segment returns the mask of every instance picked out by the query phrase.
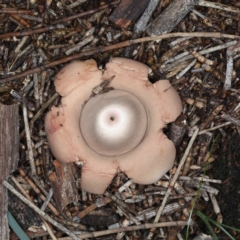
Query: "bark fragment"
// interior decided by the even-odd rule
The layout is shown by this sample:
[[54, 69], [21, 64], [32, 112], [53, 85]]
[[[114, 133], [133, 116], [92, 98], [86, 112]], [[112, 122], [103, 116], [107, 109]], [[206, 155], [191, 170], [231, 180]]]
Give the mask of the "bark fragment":
[[0, 239], [9, 239], [9, 231], [7, 218], [8, 202], [7, 189], [2, 185], [3, 181], [8, 179], [10, 173], [14, 171], [17, 167], [18, 161], [19, 155], [18, 157], [19, 132], [18, 123], [19, 125], [18, 105], [14, 105], [8, 106], [3, 104], [0, 108], [0, 207]]
[[198, 2], [198, 0], [173, 0], [167, 8], [162, 12], [158, 18], [150, 24], [147, 30], [147, 33], [151, 36], [161, 35], [162, 34], [171, 32], [178, 24], [191, 10]]
[[176, 147], [180, 146], [180, 145], [185, 134], [187, 130], [187, 119], [185, 115], [181, 114], [176, 120], [176, 121], [172, 123], [170, 129], [170, 133], [169, 137], [173, 142], [175, 146]]
[[149, 2], [149, 0], [144, 0], [140, 1], [136, 0], [122, 0], [121, 2], [111, 15], [109, 19], [113, 22], [120, 27], [125, 28], [126, 28], [142, 14], [144, 10], [147, 6]]
[[74, 164], [64, 163], [59, 162], [61, 161], [56, 160], [55, 159], [54, 164], [56, 170], [57, 171], [50, 174], [49, 177], [53, 191], [53, 196], [55, 200], [58, 211], [61, 212], [66, 206], [68, 204], [72, 202], [76, 204], [79, 200], [79, 196], [74, 176], [75, 176], [75, 171]]

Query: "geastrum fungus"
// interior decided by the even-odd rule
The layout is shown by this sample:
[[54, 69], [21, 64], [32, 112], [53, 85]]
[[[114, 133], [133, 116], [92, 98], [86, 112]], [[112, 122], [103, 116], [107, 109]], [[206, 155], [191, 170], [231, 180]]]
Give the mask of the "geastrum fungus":
[[66, 66], [58, 73], [54, 82], [57, 91], [62, 97], [60, 106], [53, 106], [46, 116], [45, 125], [48, 140], [53, 154], [60, 161], [82, 163], [81, 188], [91, 193], [102, 194], [106, 189], [118, 171], [124, 172], [133, 182], [141, 184], [150, 184], [155, 182], [165, 174], [173, 165], [175, 154], [175, 148], [173, 142], [169, 140], [162, 130], [166, 124], [175, 120], [182, 110], [182, 104], [179, 96], [168, 80], [161, 80], [152, 85], [148, 80], [148, 74], [150, 70], [146, 65], [129, 59], [119, 58], [112, 58], [104, 70], [99, 70], [94, 60], [80, 61], [73, 62]]

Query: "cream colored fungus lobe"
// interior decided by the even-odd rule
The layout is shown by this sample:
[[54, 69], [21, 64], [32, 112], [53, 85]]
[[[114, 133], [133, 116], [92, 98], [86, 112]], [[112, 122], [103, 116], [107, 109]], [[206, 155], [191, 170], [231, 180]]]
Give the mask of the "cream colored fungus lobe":
[[[73, 62], [66, 66], [58, 73], [54, 82], [57, 91], [62, 97], [60, 107], [53, 106], [46, 116], [45, 121], [45, 127], [52, 154], [61, 162], [82, 162], [81, 188], [89, 192], [99, 194], [103, 194], [117, 172], [123, 170], [135, 183], [144, 184], [154, 183], [172, 167], [175, 157], [175, 147], [162, 131], [166, 124], [175, 120], [182, 111], [182, 104], [179, 96], [168, 80], [161, 80], [152, 85], [148, 80], [148, 74], [150, 70], [146, 65], [129, 59], [119, 58], [112, 58], [104, 70], [98, 70], [95, 60], [79, 61]], [[91, 90], [113, 76], [115, 76], [108, 86], [114, 89], [92, 97]]]

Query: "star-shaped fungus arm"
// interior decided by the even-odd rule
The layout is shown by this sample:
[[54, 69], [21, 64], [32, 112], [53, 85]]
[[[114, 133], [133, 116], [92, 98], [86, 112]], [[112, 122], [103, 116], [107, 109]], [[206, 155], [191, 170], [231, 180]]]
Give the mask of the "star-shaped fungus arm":
[[158, 132], [148, 137], [147, 141], [142, 142], [142, 143], [139, 147], [134, 150], [137, 151], [130, 154], [125, 158], [120, 161], [120, 170], [124, 172], [127, 176], [133, 180], [133, 182], [140, 184], [149, 184], [153, 183], [157, 181], [168, 171], [172, 168], [175, 159], [176, 151], [173, 142], [169, 140], [165, 134], [161, 131]]

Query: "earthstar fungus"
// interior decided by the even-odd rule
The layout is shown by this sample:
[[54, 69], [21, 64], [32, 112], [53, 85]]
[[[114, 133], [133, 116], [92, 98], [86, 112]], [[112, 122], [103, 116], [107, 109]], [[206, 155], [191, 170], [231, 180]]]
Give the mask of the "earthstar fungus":
[[81, 188], [91, 193], [102, 194], [106, 189], [118, 171], [122, 171], [137, 184], [150, 184], [155, 182], [165, 174], [172, 167], [176, 152], [173, 142], [169, 140], [162, 130], [166, 124], [175, 120], [182, 111], [182, 104], [179, 96], [168, 80], [160, 80], [153, 84], [148, 81], [148, 74], [150, 70], [146, 65], [129, 59], [119, 58], [112, 58], [104, 70], [99, 70], [94, 60], [80, 61], [73, 62], [66, 66], [58, 73], [54, 82], [57, 91], [62, 97], [61, 106], [53, 106], [46, 116], [45, 121], [45, 127], [49, 143], [53, 154], [60, 161], [82, 163]]

